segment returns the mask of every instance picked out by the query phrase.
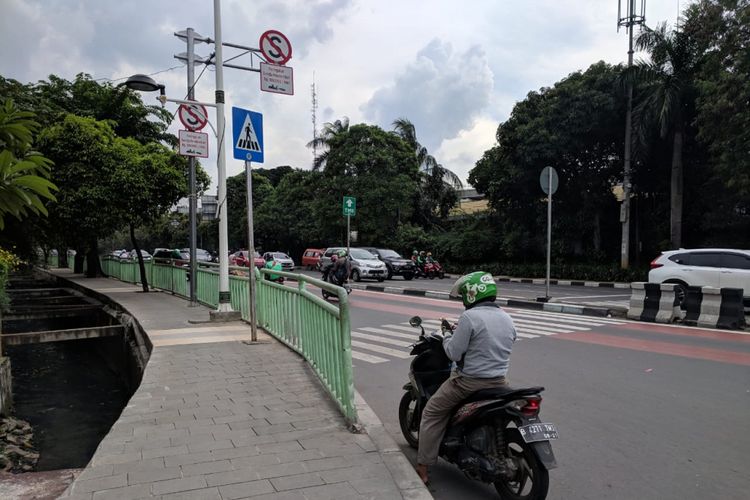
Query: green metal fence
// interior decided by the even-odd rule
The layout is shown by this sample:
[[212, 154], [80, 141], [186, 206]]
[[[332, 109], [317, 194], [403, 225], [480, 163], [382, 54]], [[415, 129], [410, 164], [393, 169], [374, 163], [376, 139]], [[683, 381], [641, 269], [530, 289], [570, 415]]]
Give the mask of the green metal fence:
[[[344, 289], [304, 275], [273, 270], [273, 274], [297, 281], [296, 286], [286, 286], [264, 279], [257, 280], [257, 324], [299, 353], [308, 361], [338, 404], [347, 419], [356, 421], [356, 409], [354, 405], [354, 391], [351, 350], [350, 313], [347, 293]], [[325, 289], [338, 297], [338, 307], [324, 300], [307, 289], [308, 284]], [[258, 275], [267, 276], [272, 272], [263, 268]]]
[[[303, 275], [277, 271], [273, 271], [273, 275], [284, 276], [288, 283], [295, 281], [295, 286], [283, 285], [264, 279], [271, 270], [256, 270], [256, 324], [300, 354], [308, 361], [347, 419], [354, 423], [357, 419], [354, 396], [351, 349], [350, 313], [347, 293], [344, 289]], [[150, 286], [167, 291], [185, 298], [189, 298], [189, 269], [170, 260], [146, 262], [146, 274]], [[196, 299], [209, 307], [218, 308], [219, 283], [218, 264], [201, 263], [197, 270]], [[247, 268], [232, 267], [229, 282], [232, 308], [241, 312], [243, 320], [249, 321], [249, 286]], [[102, 270], [110, 276], [131, 283], [140, 283], [140, 271], [137, 261], [122, 260], [109, 256], [102, 258]], [[338, 307], [308, 290], [308, 285], [325, 289], [338, 298]]]

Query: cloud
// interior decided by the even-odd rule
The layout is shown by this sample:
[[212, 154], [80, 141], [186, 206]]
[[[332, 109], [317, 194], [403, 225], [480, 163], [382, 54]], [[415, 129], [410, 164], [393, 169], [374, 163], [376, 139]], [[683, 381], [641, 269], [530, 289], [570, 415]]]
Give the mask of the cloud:
[[392, 85], [377, 90], [369, 101], [361, 107], [366, 118], [388, 129], [396, 118], [408, 118], [415, 126], [420, 142], [430, 150], [436, 149], [444, 140], [454, 138], [462, 131], [472, 127], [474, 119], [489, 104], [493, 88], [493, 75], [488, 64], [486, 54], [480, 46], [475, 45], [462, 53], [454, 53], [451, 43], [435, 39], [417, 53], [416, 60], [405, 68]]

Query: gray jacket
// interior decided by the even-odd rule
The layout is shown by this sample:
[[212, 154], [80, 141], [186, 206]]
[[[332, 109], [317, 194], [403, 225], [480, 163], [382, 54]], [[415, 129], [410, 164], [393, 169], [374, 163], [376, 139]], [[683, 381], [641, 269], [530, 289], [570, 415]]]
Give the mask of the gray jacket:
[[443, 346], [449, 358], [457, 363], [459, 370], [466, 376], [477, 378], [491, 378], [503, 376], [507, 373], [513, 343], [516, 339], [516, 331], [511, 317], [491, 301], [479, 304], [461, 314], [456, 328], [452, 335], [444, 339]]

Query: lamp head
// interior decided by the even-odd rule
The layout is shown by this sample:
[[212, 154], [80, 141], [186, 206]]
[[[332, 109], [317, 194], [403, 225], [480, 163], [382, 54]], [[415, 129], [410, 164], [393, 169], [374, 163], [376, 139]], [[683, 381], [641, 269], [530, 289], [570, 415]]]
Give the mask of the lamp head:
[[151, 77], [143, 74], [135, 74], [127, 79], [123, 85], [133, 90], [152, 92], [158, 90], [164, 91], [164, 85], [157, 84]]

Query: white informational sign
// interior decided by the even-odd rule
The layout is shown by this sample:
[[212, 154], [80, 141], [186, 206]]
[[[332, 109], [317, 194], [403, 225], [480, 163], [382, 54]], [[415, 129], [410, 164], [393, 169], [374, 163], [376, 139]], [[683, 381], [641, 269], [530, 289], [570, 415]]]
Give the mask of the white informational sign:
[[208, 156], [208, 134], [204, 133], [185, 130], [179, 130], [179, 155], [207, 158]]
[[291, 67], [275, 65], [273, 64], [260, 63], [260, 87], [262, 91], [270, 92], [289, 95], [294, 95], [293, 70]]

